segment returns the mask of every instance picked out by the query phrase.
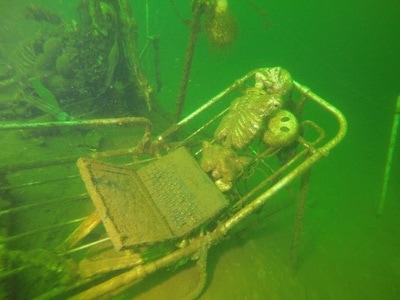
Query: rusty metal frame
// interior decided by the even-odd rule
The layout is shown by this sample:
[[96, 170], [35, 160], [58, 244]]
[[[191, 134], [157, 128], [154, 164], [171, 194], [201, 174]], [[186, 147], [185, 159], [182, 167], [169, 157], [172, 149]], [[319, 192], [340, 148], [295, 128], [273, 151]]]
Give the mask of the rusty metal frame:
[[[296, 155], [287, 165], [291, 165], [301, 158], [306, 157], [303, 161], [286, 175], [277, 180], [273, 185], [258, 196], [250, 201], [236, 212], [233, 216], [223, 222], [216, 228], [212, 231], [199, 236], [191, 240], [187, 246], [178, 249], [154, 261], [139, 264], [128, 271], [93, 287], [75, 296], [71, 299], [94, 299], [105, 296], [110, 297], [139, 282], [150, 274], [155, 272], [160, 269], [170, 266], [188, 257], [194, 260], [198, 260], [201, 269], [205, 272], [206, 256], [209, 248], [223, 240], [232, 229], [248, 216], [260, 208], [277, 193], [289, 184], [299, 177], [306, 176], [308, 171], [310, 171], [313, 165], [323, 158], [342, 140], [346, 133], [347, 127], [346, 119], [340, 111], [306, 87], [294, 82], [296, 90], [301, 94], [333, 115], [336, 119], [339, 125], [339, 129], [336, 135], [322, 146], [315, 148], [303, 142], [305, 147], [301, 152]], [[168, 142], [168, 137], [174, 134], [228, 94], [234, 90], [244, 85], [244, 83], [261, 69], [250, 72], [188, 116], [170, 127], [156, 138], [152, 145], [152, 153], [159, 153], [163, 148], [169, 151], [185, 144], [196, 135], [217, 119], [217, 116], [184, 139], [178, 143], [172, 144]], [[199, 283], [197, 289], [189, 296], [197, 297], [204, 287], [204, 281]]]
[[[76, 295], [70, 299], [96, 299], [100, 297], [110, 297], [139, 282], [150, 274], [158, 270], [175, 264], [186, 257], [197, 261], [202, 273], [198, 287], [193, 292], [191, 297], [195, 297], [203, 290], [206, 276], [206, 260], [208, 249], [223, 240], [232, 229], [247, 217], [259, 209], [273, 196], [298, 178], [305, 176], [317, 162], [329, 154], [332, 149], [343, 139], [347, 130], [347, 122], [342, 113], [332, 105], [314, 93], [308, 88], [294, 81], [295, 90], [307, 99], [332, 115], [338, 123], [338, 131], [334, 136], [322, 145], [317, 146], [315, 141], [310, 143], [300, 138], [299, 142], [304, 148], [274, 174], [265, 180], [273, 184], [268, 188], [252, 196], [245, 195], [240, 201], [240, 207], [236, 207], [232, 216], [224, 220], [210, 232], [205, 232], [193, 238], [186, 244], [162, 257], [149, 262], [143, 262], [140, 258], [130, 265], [128, 271], [91, 287]], [[174, 124], [158, 136], [151, 142], [149, 142], [150, 126], [147, 121], [139, 122], [146, 125], [146, 132], [139, 146], [132, 149], [113, 153], [97, 153], [96, 159], [115, 155], [150, 154], [156, 156], [187, 144], [221, 116], [225, 111], [213, 117], [202, 126], [179, 141], [174, 141], [175, 134], [215, 104], [225, 99], [227, 95], [245, 85], [254, 74], [262, 69], [252, 71], [236, 81], [230, 86], [207, 102], [195, 111], [180, 121]], [[57, 250], [62, 254], [71, 253], [92, 247], [97, 242], [91, 243], [73, 248], [100, 223], [94, 212], [78, 228]], [[42, 298], [47, 299], [71, 292], [89, 281], [85, 281], [45, 293]], [[264, 181], [260, 183], [261, 189], [266, 185]], [[97, 241], [101, 243], [109, 239], [104, 239]]]

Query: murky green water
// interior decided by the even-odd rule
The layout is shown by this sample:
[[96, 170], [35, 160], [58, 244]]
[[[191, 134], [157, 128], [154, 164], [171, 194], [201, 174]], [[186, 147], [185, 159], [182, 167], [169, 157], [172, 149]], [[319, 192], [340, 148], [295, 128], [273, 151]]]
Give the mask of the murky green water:
[[[377, 209], [381, 194], [396, 100], [400, 92], [400, 4], [396, 1], [279, 1], [244, 0], [229, 1], [229, 9], [237, 19], [238, 34], [233, 44], [221, 51], [207, 39], [204, 15], [196, 46], [182, 115], [186, 116], [248, 72], [256, 68], [280, 66], [288, 70], [294, 78], [343, 112], [348, 122], [348, 132], [342, 143], [313, 167], [295, 271], [289, 260], [295, 218], [294, 188], [278, 194], [263, 212], [250, 216], [246, 227], [211, 249], [208, 254], [206, 283], [201, 299], [398, 299], [400, 275], [400, 201], [400, 144], [397, 137], [383, 213], [377, 218]], [[127, 33], [114, 25], [123, 23], [116, 1], [15, 1], [1, 0], [0, 7], [0, 123], [41, 122], [136, 116], [149, 118], [153, 124], [153, 137], [167, 128], [174, 118], [190, 27], [191, 1], [130, 1], [138, 35], [137, 51], [143, 71], [154, 91], [151, 101], [152, 111], [148, 113], [146, 100], [138, 90], [147, 86], [145, 81], [132, 85], [129, 63], [121, 63], [121, 56], [128, 57], [135, 26]], [[76, 158], [107, 150], [131, 147], [142, 135], [143, 127], [112, 125], [101, 127], [50, 128], [33, 131], [18, 129], [1, 131], [0, 177], [1, 267], [1, 297], [8, 299], [30, 299], [49, 292], [47, 298], [64, 299], [68, 293], [57, 293], [60, 289], [73, 286], [82, 278], [78, 263], [87, 255], [94, 255], [100, 248], [95, 247], [65, 255], [57, 248], [93, 209], [91, 201], [80, 195], [86, 192], [75, 165]], [[190, 264], [176, 272], [173, 267], [158, 272], [115, 299], [182, 299], [197, 286], [198, 273]], [[337, 131], [336, 121], [312, 106], [303, 116], [321, 125], [331, 135]], [[101, 225], [82, 244], [104, 238], [104, 230]], [[100, 277], [74, 291], [82, 291], [102, 281]], [[159, 52], [155, 51], [153, 39], [159, 37]], [[32, 163], [50, 161], [47, 165], [35, 168]], [[71, 158], [68, 164], [59, 164], [61, 158]], [[155, 53], [159, 54], [158, 71], [155, 67]], [[39, 78], [39, 84], [32, 84], [32, 78]], [[33, 184], [44, 180], [47, 184]]]

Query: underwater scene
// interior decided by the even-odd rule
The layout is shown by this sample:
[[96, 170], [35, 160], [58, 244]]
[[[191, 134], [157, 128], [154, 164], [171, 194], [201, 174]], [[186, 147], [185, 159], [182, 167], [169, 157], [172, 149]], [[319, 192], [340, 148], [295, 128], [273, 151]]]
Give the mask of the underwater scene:
[[400, 95], [400, 3], [395, 0], [302, 1], [245, 0], [0, 0], [0, 299], [349, 299], [400, 299]]

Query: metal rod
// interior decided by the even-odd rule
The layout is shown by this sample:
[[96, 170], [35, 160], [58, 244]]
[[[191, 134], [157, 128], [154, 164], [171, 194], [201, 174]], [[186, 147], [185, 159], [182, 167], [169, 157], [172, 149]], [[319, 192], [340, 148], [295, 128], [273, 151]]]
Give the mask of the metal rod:
[[154, 69], [156, 84], [157, 88], [157, 92], [160, 92], [162, 88], [162, 80], [161, 73], [160, 60], [159, 41], [159, 36], [154, 36], [152, 39], [153, 48], [154, 56]]
[[175, 120], [180, 120], [182, 113], [185, 102], [187, 89], [189, 81], [194, 53], [198, 38], [201, 26], [200, 21], [206, 7], [204, 1], [200, 0], [196, 0], [192, 2], [193, 20], [191, 21], [190, 32], [188, 42], [185, 55], [184, 65], [181, 82], [176, 102]]
[[270, 198], [277, 192], [295, 179], [303, 174], [317, 162], [322, 158], [328, 155], [331, 149], [337, 145], [344, 137], [347, 131], [347, 121], [341, 112], [336, 108], [312, 92], [306, 87], [302, 86], [296, 82], [294, 82], [297, 89], [299, 89], [303, 94], [307, 94], [310, 99], [317, 103], [324, 109], [331, 113], [335, 117], [339, 124], [339, 129], [336, 135], [324, 145], [322, 147], [318, 148], [304, 161], [288, 174], [278, 181], [273, 186], [258, 197], [223, 224], [223, 231], [228, 232], [229, 230], [254, 211], [260, 208]]
[[212, 118], [207, 122], [192, 133], [180, 142], [179, 141], [179, 146], [184, 145], [192, 138], [203, 131], [204, 130], [224, 114], [230, 109], [228, 108], [226, 109], [225, 109], [221, 112]]
[[[150, 137], [152, 125], [151, 121], [146, 118], [140, 117], [128, 117], [124, 118], [101, 119], [76, 121], [54, 122], [22, 123], [0, 123], [0, 130], [11, 130], [28, 129], [60, 127], [91, 126], [118, 125], [131, 124], [142, 125], [146, 128], [144, 134], [138, 145], [138, 147], [120, 150], [114, 150], [92, 153], [90, 153], [86, 156], [94, 158], [100, 158], [120, 156], [129, 155], [139, 151], [140, 152], [149, 139]], [[0, 169], [4, 172], [9, 172], [44, 167], [59, 165], [70, 163], [75, 163], [77, 159], [77, 156], [70, 157], [58, 158], [45, 161], [24, 162], [16, 164], [0, 166]]]
[[306, 95], [313, 101], [321, 106], [325, 110], [331, 113], [335, 117], [339, 124], [339, 129], [335, 137], [328, 142], [324, 147], [320, 148], [321, 151], [326, 151], [325, 155], [327, 155], [332, 148], [334, 147], [343, 139], [347, 132], [347, 123], [346, 119], [342, 113], [335, 107], [317, 95], [312, 92], [308, 87], [303, 86], [297, 82], [293, 80], [295, 88], [301, 92]]
[[311, 175], [311, 167], [302, 175], [300, 187], [300, 191], [297, 202], [297, 207], [293, 237], [291, 248], [290, 257], [290, 264], [294, 273], [296, 272], [296, 266], [299, 249], [300, 240], [303, 224], [304, 215], [306, 202], [309, 188], [309, 184]]
[[0, 243], [5, 243], [19, 239], [31, 235], [41, 232], [45, 231], [49, 231], [55, 228], [57, 228], [76, 223], [81, 222], [87, 218], [80, 218], [78, 219], [72, 220], [62, 223], [57, 224], [50, 226], [45, 227], [34, 230], [21, 233], [20, 234], [7, 237], [0, 237]]
[[13, 269], [6, 271], [2, 270], [2, 272], [0, 274], [0, 280], [3, 280], [9, 277], [14, 276], [14, 275], [19, 273], [27, 268], [27, 266], [21, 266], [21, 267], [14, 269]]
[[183, 119], [178, 122], [173, 124], [166, 130], [158, 136], [156, 140], [153, 144], [153, 148], [157, 148], [161, 144], [163, 143], [166, 138], [176, 132], [185, 125], [194, 119], [199, 115], [218, 102], [226, 96], [237, 88], [241, 86], [250, 78], [257, 72], [262, 72], [265, 68], [261, 68], [252, 71], [247, 74], [233, 83], [224, 90], [212, 98], [203, 105]]
[[144, 125], [146, 128], [146, 133], [150, 134], [152, 125], [150, 121], [143, 117], [126, 117], [122, 118], [97, 119], [93, 120], [74, 120], [58, 122], [46, 122], [24, 123], [0, 123], [0, 130], [13, 130], [28, 129], [47, 128], [66, 127], [89, 126], [96, 126], [113, 125], [136, 124]]
[[287, 162], [272, 174], [266, 178], [248, 193], [235, 203], [234, 208], [237, 209], [243, 206], [255, 193], [259, 191], [269, 183], [270, 183], [277, 179], [297, 161], [303, 157], [306, 156], [309, 151], [305, 149], [295, 155], [291, 160]]
[[150, 32], [149, 27], [149, 0], [145, 0], [145, 15], [146, 19], [145, 23], [146, 29], [146, 35], [148, 38], [150, 34], [148, 33]]
[[[81, 156], [73, 156], [69, 157], [57, 158], [43, 161], [23, 162], [11, 165], [6, 165], [0, 166], [0, 170], [7, 173], [12, 172], [37, 168], [41, 168], [54, 166], [72, 163], [76, 163], [77, 159]], [[113, 157], [131, 155], [137, 151], [137, 148], [130, 148], [128, 149], [114, 150], [98, 152], [89, 153], [84, 157], [96, 158], [96, 159]]]
[[243, 85], [245, 81], [246, 81], [250, 78], [257, 72], [261, 72], [265, 69], [262, 68], [260, 69], [254, 70], [250, 72], [241, 78], [237, 80], [224, 90], [212, 98], [207, 102], [192, 113], [177, 123], [181, 128], [184, 124], [185, 125], [207, 109], [219, 101], [225, 96], [230, 93], [237, 88]]
[[107, 237], [102, 239], [83, 245], [79, 247], [74, 248], [62, 253], [59, 254], [62, 255], [73, 253], [76, 252], [92, 247], [92, 246], [100, 244], [104, 242], [110, 241], [110, 239], [111, 238]]
[[71, 175], [61, 178], [51, 179], [44, 181], [34, 181], [21, 184], [17, 185], [12, 185], [0, 186], [0, 191], [7, 190], [13, 190], [18, 189], [35, 186], [36, 185], [40, 185], [57, 182], [62, 181], [69, 179], [78, 179], [81, 177], [78, 175]]
[[152, 92], [153, 92], [148, 80], [145, 75], [141, 66], [138, 53], [138, 38], [136, 21], [133, 17], [130, 1], [126, 0], [115, 0], [119, 16], [119, 23], [121, 38], [121, 42], [123, 45], [125, 59], [127, 63], [129, 80], [132, 83], [139, 89], [139, 94], [142, 96], [149, 111], [151, 110], [151, 103], [150, 103]]
[[88, 194], [86, 193], [82, 193], [82, 194], [72, 197], [69, 198], [52, 200], [29, 204], [21, 206], [14, 207], [3, 210], [0, 211], [0, 216], [5, 215], [10, 213], [14, 213], [25, 210], [40, 206], [45, 205], [56, 203], [62, 203], [64, 204], [71, 201], [81, 200], [88, 199]]
[[167, 255], [154, 261], [136, 267], [122, 274], [116, 276], [88, 289], [81, 293], [70, 298], [74, 300], [83, 299], [97, 299], [105, 296], [110, 297], [115, 290], [119, 291], [139, 282], [149, 275], [162, 268], [167, 267], [177, 262], [181, 259], [187, 257], [191, 257], [207, 244], [208, 247], [217, 243], [223, 239], [232, 228], [245, 218], [262, 206], [268, 200], [280, 190], [299, 176], [303, 174], [320, 159], [324, 156], [325, 151], [317, 151], [307, 159], [294, 170], [280, 180], [273, 186], [254, 200], [225, 222], [220, 224], [215, 230], [208, 234], [195, 239], [186, 247], [178, 249]]
[[73, 233], [59, 246], [58, 251], [61, 252], [65, 252], [69, 250], [77, 244], [99, 225], [101, 221], [101, 219], [97, 211], [95, 211], [92, 213], [87, 217], [85, 219]]
[[176, 250], [169, 254], [154, 261], [141, 265], [92, 287], [69, 299], [97, 299], [100, 297], [111, 296], [114, 291], [126, 288], [140, 281], [150, 274], [160, 269], [171, 265], [186, 257], [191, 257], [201, 249], [206, 249], [222, 240], [232, 228], [249, 215], [261, 207], [267, 201], [280, 190], [300, 176], [304, 174], [317, 162], [328, 154], [330, 150], [338, 144], [344, 138], [347, 128], [347, 122], [341, 112], [321, 98], [312, 93], [308, 89], [297, 84], [299, 89], [308, 93], [311, 99], [335, 116], [339, 124], [339, 129], [337, 134], [323, 146], [317, 149], [291, 172], [279, 180], [274, 185], [259, 196], [226, 221], [222, 223], [213, 231], [205, 235], [193, 239], [188, 246]]
[[392, 126], [391, 136], [389, 145], [386, 164], [383, 179], [382, 191], [380, 197], [377, 213], [379, 217], [383, 212], [387, 194], [388, 185], [390, 177], [391, 167], [392, 169], [392, 163], [396, 141], [398, 131], [400, 122], [400, 95], [399, 95], [396, 102], [395, 114]]

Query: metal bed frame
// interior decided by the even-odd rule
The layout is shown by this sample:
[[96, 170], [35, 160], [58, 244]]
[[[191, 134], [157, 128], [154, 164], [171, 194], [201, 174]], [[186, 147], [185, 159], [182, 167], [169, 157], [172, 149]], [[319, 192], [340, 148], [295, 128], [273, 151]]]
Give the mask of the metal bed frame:
[[[107, 233], [99, 225], [104, 218], [99, 209], [90, 214], [82, 215], [82, 210], [78, 213], [61, 213], [66, 219], [55, 219], [53, 223], [30, 229], [28, 223], [24, 231], [15, 232], [7, 222], [25, 222], [22, 218], [27, 215], [33, 215], [40, 209], [60, 204], [60, 210], [65, 210], [65, 204], [71, 202], [71, 211], [90, 202], [86, 192], [71, 197], [47, 200], [40, 199], [41, 192], [49, 184], [79, 178], [77, 173], [64, 178], [36, 181], [32, 180], [15, 185], [8, 182], [8, 178], [17, 172], [69, 165], [77, 160], [76, 156], [50, 158], [46, 161], [28, 162], [22, 160], [17, 164], [6, 164], [1, 167], [3, 185], [0, 190], [4, 199], [15, 190], [36, 189], [38, 197], [29, 201], [2, 204], [0, 215], [2, 222], [1, 248], [3, 289], [7, 289], [14, 281], [23, 283], [25, 276], [32, 276], [32, 271], [59, 275], [59, 281], [35, 292], [37, 299], [49, 299], [68, 296], [72, 299], [95, 299], [117, 295], [160, 269], [179, 264], [183, 264], [190, 260], [195, 261], [200, 273], [198, 285], [188, 297], [195, 298], [201, 294], [206, 282], [206, 264], [208, 249], [229, 236], [229, 232], [248, 216], [257, 212], [275, 195], [297, 179], [301, 179], [300, 190], [297, 199], [297, 212], [290, 259], [290, 263], [295, 266], [311, 168], [331, 151], [345, 136], [347, 128], [346, 119], [339, 110], [304, 86], [294, 81], [293, 99], [305, 105], [304, 110], [309, 104], [329, 113], [338, 124], [338, 130], [328, 138], [323, 130], [315, 121], [307, 120], [299, 122], [304, 133], [298, 137], [296, 152], [284, 163], [277, 162], [276, 151], [262, 157], [254, 147], [249, 147], [248, 153], [258, 160], [256, 170], [245, 180], [235, 183], [239, 188], [222, 196], [228, 199], [228, 204], [219, 208], [217, 213], [208, 215], [199, 223], [195, 223], [193, 230], [188, 230], [174, 237], [160, 239], [158, 243], [145, 242], [125, 251], [118, 251], [111, 246], [115, 240], [106, 224]], [[0, 131], [44, 128], [109, 126], [115, 124], [134, 124], [145, 128], [143, 136], [133, 148], [88, 153], [87, 157], [99, 161], [122, 157], [131, 161], [121, 166], [125, 170], [137, 170], [160, 160], [183, 147], [197, 162], [201, 154], [201, 141], [209, 137], [213, 127], [227, 111], [233, 95], [246, 85], [255, 73], [264, 69], [257, 69], [248, 73], [182, 120], [172, 125], [156, 137], [151, 139], [151, 122], [144, 118], [128, 118], [76, 121], [12, 124], [0, 124]], [[62, 242], [58, 240], [48, 244], [32, 245], [14, 241], [29, 240], [47, 241], [49, 235], [55, 232], [64, 237]], [[148, 257], [147, 253], [153, 246], [158, 254]], [[246, 188], [244, 181], [250, 182], [251, 189]], [[126, 249], [121, 239], [120, 249]], [[88, 192], [93, 197], [93, 190]]]

